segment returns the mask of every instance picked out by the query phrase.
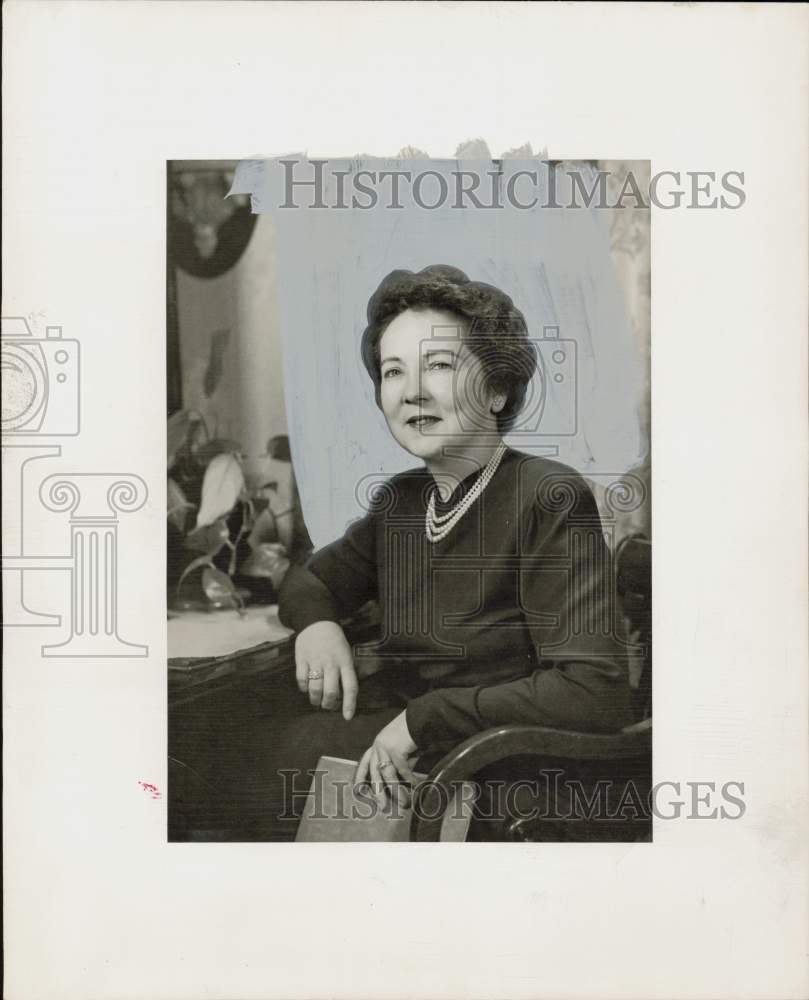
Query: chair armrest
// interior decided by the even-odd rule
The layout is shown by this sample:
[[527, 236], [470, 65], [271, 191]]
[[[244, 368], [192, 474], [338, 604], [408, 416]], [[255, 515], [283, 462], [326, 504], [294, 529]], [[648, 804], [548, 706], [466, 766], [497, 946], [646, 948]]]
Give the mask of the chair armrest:
[[605, 734], [596, 734], [561, 730], [531, 725], [506, 725], [488, 729], [469, 738], [445, 755], [432, 770], [429, 777], [436, 782], [468, 779], [484, 767], [509, 757], [525, 754], [576, 759], [613, 759], [628, 758], [643, 755], [651, 746], [651, 729]]
[[651, 752], [652, 740], [651, 728], [637, 729], [611, 734], [596, 734], [567, 731], [532, 725], [507, 725], [492, 728], [471, 737], [453, 749], [436, 764], [425, 781], [416, 788], [410, 840], [427, 841], [440, 841], [443, 817], [440, 812], [440, 802], [448, 800], [448, 794], [453, 785], [471, 778], [485, 767], [514, 756], [529, 755], [577, 760], [613, 760], [643, 757]]

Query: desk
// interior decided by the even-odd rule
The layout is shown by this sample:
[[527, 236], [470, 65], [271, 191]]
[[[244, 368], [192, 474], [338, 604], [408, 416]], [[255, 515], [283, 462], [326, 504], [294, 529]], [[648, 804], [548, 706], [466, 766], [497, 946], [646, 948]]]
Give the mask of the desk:
[[182, 612], [171, 617], [168, 622], [168, 696], [170, 705], [208, 694], [240, 678], [263, 672], [293, 670], [292, 632], [278, 621], [277, 605], [249, 608], [241, 617], [235, 610], [204, 612]]
[[293, 632], [280, 623], [277, 605], [258, 607], [249, 607], [241, 615], [234, 610], [192, 611], [170, 613], [167, 630], [169, 663], [183, 660], [188, 661], [225, 656], [260, 645], [286, 640]]
[[[305, 704], [294, 678], [294, 644], [291, 632], [278, 623], [276, 608], [254, 608], [242, 619], [233, 611], [183, 613], [169, 621], [168, 706], [168, 831], [169, 841], [243, 841], [294, 838], [297, 820], [287, 828], [268, 829], [266, 793], [253, 765], [256, 745], [279, 721], [300, 715]], [[378, 617], [370, 607], [343, 626], [351, 643], [367, 642], [377, 634]], [[177, 655], [208, 650], [208, 656]]]

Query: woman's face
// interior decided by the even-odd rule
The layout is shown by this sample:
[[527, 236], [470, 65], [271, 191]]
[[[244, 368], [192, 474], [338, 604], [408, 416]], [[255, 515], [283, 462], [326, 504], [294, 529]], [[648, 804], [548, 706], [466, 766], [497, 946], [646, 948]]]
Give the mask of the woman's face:
[[443, 456], [445, 445], [451, 445], [455, 453], [477, 445], [484, 437], [489, 444], [497, 432], [496, 416], [491, 412], [492, 398], [484, 383], [482, 364], [465, 343], [466, 321], [452, 313], [430, 309], [408, 309], [390, 322], [380, 341], [381, 405], [390, 430], [397, 442], [410, 453], [426, 461]]

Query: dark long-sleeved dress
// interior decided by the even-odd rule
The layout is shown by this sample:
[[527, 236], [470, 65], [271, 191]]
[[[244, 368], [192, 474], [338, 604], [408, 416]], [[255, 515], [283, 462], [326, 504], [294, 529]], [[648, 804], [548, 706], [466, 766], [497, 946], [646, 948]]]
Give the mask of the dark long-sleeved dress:
[[[486, 489], [444, 539], [432, 544], [425, 534], [425, 510], [434, 482], [424, 467], [397, 475], [376, 491], [370, 510], [336, 541], [315, 553], [304, 567], [292, 567], [279, 595], [281, 621], [298, 632], [318, 620], [340, 621], [374, 598], [383, 612], [380, 642], [358, 651], [358, 658], [371, 657], [405, 694], [407, 725], [419, 750], [449, 747], [476, 732], [497, 724], [528, 723], [591, 732], [613, 732], [632, 722], [626, 650], [615, 600], [610, 560], [594, 498], [581, 476], [559, 463], [508, 449]], [[438, 515], [451, 509], [475, 483], [477, 471], [462, 482], [446, 503], [437, 502]]]

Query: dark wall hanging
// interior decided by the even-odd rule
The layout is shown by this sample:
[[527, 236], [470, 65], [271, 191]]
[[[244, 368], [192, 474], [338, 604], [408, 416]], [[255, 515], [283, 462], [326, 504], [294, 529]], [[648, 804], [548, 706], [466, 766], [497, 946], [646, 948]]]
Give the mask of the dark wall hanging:
[[231, 184], [235, 164], [204, 166], [183, 163], [169, 165], [169, 251], [175, 265], [191, 275], [202, 278], [219, 277], [235, 265], [247, 247], [256, 223], [256, 216], [251, 212], [249, 196], [242, 195], [226, 196]]

